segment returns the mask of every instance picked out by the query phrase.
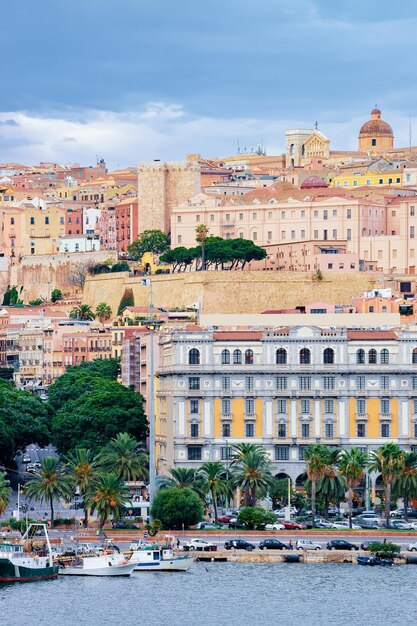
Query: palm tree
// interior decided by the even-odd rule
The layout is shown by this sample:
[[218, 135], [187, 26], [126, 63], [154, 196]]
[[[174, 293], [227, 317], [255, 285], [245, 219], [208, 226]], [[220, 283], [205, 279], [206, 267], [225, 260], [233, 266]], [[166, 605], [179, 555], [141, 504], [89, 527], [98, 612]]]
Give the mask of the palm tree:
[[370, 463], [369, 467], [370, 471], [376, 472], [380, 474], [384, 483], [385, 491], [385, 517], [387, 529], [389, 527], [391, 494], [392, 484], [400, 474], [401, 468], [403, 465], [403, 458], [404, 454], [398, 445], [392, 442], [389, 442], [370, 452]]
[[95, 315], [90, 305], [84, 304], [74, 307], [71, 311], [69, 317], [73, 319], [88, 321], [94, 320], [96, 316]]
[[367, 455], [357, 448], [353, 448], [349, 450], [347, 449], [342, 450], [339, 454], [338, 463], [339, 470], [345, 481], [348, 489], [348, 504], [349, 526], [352, 529], [353, 488], [359, 485], [365, 473], [365, 468], [367, 464]]
[[206, 493], [210, 491], [214, 509], [215, 518], [217, 521], [217, 498], [222, 495], [229, 497], [230, 495], [230, 485], [228, 479], [228, 472], [220, 461], [214, 462], [207, 462], [202, 465], [196, 474], [201, 480], [201, 487]]
[[328, 453], [328, 448], [322, 444], [313, 444], [308, 447], [305, 454], [305, 459], [307, 462], [307, 475], [311, 482], [311, 496], [312, 518], [313, 527], [315, 522], [316, 506], [316, 501], [317, 483], [325, 474], [328, 467], [329, 456]]
[[400, 469], [399, 476], [395, 478], [393, 485], [393, 489], [397, 495], [403, 497], [404, 515], [405, 520], [408, 521], [408, 506], [410, 497], [417, 496], [417, 452], [403, 452], [402, 463]]
[[0, 516], [6, 510], [12, 491], [10, 485], [10, 481], [6, 477], [6, 472], [0, 472]]
[[124, 481], [134, 481], [147, 478], [148, 474], [148, 455], [141, 449], [139, 444], [134, 437], [126, 433], [120, 433], [107, 444], [98, 457], [98, 465], [105, 471], [109, 473], [113, 473], [120, 479]]
[[51, 526], [54, 527], [54, 500], [58, 500], [62, 497], [68, 501], [72, 496], [74, 488], [74, 484], [70, 476], [65, 473], [66, 469], [56, 457], [44, 457], [41, 464], [41, 468], [35, 473], [34, 477], [27, 482], [25, 488], [25, 493], [30, 499], [34, 499], [42, 501], [45, 500], [49, 501], [51, 513]]
[[161, 475], [157, 477], [158, 488], [177, 486], [180, 489], [189, 488], [196, 492], [202, 499], [204, 496], [200, 478], [197, 471], [191, 468], [177, 467], [179, 468], [170, 468], [169, 475]]
[[256, 445], [250, 449], [239, 458], [239, 454], [232, 460], [234, 471], [232, 477], [233, 483], [238, 487], [244, 489], [245, 493], [245, 506], [256, 506], [256, 489], [261, 488], [269, 489], [273, 482], [273, 478], [270, 471], [270, 462], [264, 449]]
[[130, 494], [122, 479], [114, 473], [108, 474], [99, 474], [94, 491], [88, 498], [88, 503], [93, 513], [97, 510], [99, 531], [100, 532], [112, 514], [113, 519], [118, 519], [121, 515], [124, 507], [128, 505], [130, 498]]
[[96, 316], [102, 324], [111, 317], [112, 313], [112, 310], [110, 306], [106, 303], [102, 302], [97, 305], [96, 310]]
[[87, 527], [88, 523], [88, 508], [86, 504], [88, 494], [90, 494], [96, 483], [98, 471], [97, 459], [90, 450], [83, 448], [79, 448], [67, 455], [66, 460], [69, 473], [76, 487], [78, 487], [80, 494], [83, 498], [84, 504], [84, 526]]
[[209, 228], [204, 224], [200, 224], [195, 227], [196, 236], [196, 240], [201, 243], [202, 251], [202, 266], [201, 268], [203, 272], [206, 269], [205, 250], [205, 241], [208, 236], [209, 232]]

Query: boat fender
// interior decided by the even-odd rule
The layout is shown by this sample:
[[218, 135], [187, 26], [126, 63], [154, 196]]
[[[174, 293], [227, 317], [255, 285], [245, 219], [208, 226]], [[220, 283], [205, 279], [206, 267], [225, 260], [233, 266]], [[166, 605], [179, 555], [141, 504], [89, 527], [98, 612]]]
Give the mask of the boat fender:
[[109, 560], [108, 565], [111, 566], [112, 566], [112, 564]]

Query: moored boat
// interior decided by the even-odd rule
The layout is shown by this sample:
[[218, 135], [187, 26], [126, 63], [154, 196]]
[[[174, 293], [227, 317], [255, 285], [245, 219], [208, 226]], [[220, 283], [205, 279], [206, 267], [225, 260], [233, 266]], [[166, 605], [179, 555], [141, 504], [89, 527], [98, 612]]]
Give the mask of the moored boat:
[[58, 561], [60, 575], [93, 576], [130, 576], [136, 564], [129, 562], [124, 555], [114, 553], [97, 556], [77, 556], [69, 559], [59, 558]]
[[[0, 583], [27, 582], [33, 582], [39, 580], [55, 579], [58, 575], [58, 566], [54, 565], [46, 524], [31, 524], [28, 528], [22, 539], [17, 541], [5, 541], [0, 543]], [[44, 533], [44, 537], [37, 536], [32, 537], [36, 530]]]
[[154, 547], [150, 549], [134, 550], [131, 555], [130, 562], [134, 564], [134, 571], [187, 571], [192, 563], [193, 561], [193, 557], [188, 555], [184, 556], [175, 555], [174, 551], [170, 548], [164, 548]]

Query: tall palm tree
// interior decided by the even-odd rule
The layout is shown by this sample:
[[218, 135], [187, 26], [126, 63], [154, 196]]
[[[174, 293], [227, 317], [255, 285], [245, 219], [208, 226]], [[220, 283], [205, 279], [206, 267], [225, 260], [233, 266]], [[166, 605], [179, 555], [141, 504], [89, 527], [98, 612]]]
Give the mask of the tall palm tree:
[[102, 324], [111, 317], [112, 313], [112, 309], [111, 308], [107, 303], [103, 302], [102, 302], [97, 305], [96, 310], [96, 316]]
[[99, 474], [94, 491], [88, 498], [88, 502], [92, 512], [97, 512], [98, 516], [98, 520], [99, 532], [104, 526], [113, 515], [113, 519], [119, 519], [123, 511], [124, 507], [128, 505], [130, 498], [130, 492], [126, 487], [123, 480], [113, 472], [109, 474]]
[[120, 479], [124, 481], [133, 481], [147, 478], [148, 474], [148, 466], [149, 462], [147, 454], [141, 449], [139, 444], [136, 439], [127, 433], [120, 433], [109, 442], [98, 456], [98, 465], [106, 472], [113, 473]]
[[393, 485], [393, 490], [395, 494], [403, 498], [404, 514], [405, 521], [408, 521], [408, 508], [410, 497], [417, 497], [417, 452], [404, 452], [400, 469], [399, 474], [395, 479]]
[[[249, 454], [257, 452], [261, 455], [265, 455], [265, 451], [263, 446], [259, 444], [255, 444], [242, 442], [233, 446], [232, 447], [232, 453], [230, 467], [232, 471], [235, 466], [239, 466], [244, 463], [246, 459]], [[244, 488], [245, 490], [245, 503], [248, 503], [250, 500], [250, 486], [247, 481]], [[233, 480], [233, 475], [231, 477]]]
[[206, 492], [210, 492], [213, 504], [215, 517], [216, 521], [218, 516], [217, 511], [217, 498], [222, 495], [229, 497], [231, 491], [228, 479], [228, 473], [223, 464], [219, 461], [207, 462], [202, 465], [196, 474], [201, 480], [202, 489]]
[[68, 500], [73, 496], [74, 484], [70, 476], [66, 473], [66, 469], [56, 457], [44, 457], [41, 464], [41, 468], [37, 470], [33, 478], [26, 483], [25, 489], [25, 493], [30, 499], [34, 499], [42, 501], [45, 500], [49, 501], [51, 513], [51, 526], [54, 527], [54, 502], [62, 498]]
[[6, 477], [6, 472], [0, 472], [0, 516], [6, 510], [12, 491], [10, 485], [10, 481]]
[[311, 482], [311, 496], [312, 518], [313, 527], [315, 522], [316, 508], [316, 502], [317, 482], [324, 476], [328, 466], [329, 457], [328, 454], [328, 448], [322, 444], [313, 444], [308, 447], [305, 454], [305, 459], [307, 462], [307, 475]]
[[205, 242], [209, 234], [209, 229], [205, 224], [200, 224], [195, 227], [196, 236], [196, 240], [201, 243], [202, 251], [202, 266], [201, 268], [203, 272], [206, 269], [205, 250]]
[[241, 459], [234, 462], [234, 470], [232, 479], [235, 485], [245, 491], [245, 506], [256, 506], [256, 492], [258, 488], [263, 488], [267, 489], [273, 484], [273, 478], [270, 471], [270, 462], [264, 449], [260, 450], [254, 449], [247, 452]]
[[97, 459], [93, 453], [89, 450], [84, 448], [79, 448], [67, 455], [66, 460], [69, 474], [73, 481], [75, 486], [79, 489], [80, 494], [83, 498], [84, 504], [84, 526], [87, 527], [88, 523], [88, 508], [86, 504], [88, 495], [92, 492], [97, 479], [98, 471]]
[[74, 307], [71, 311], [69, 316], [70, 318], [85, 321], [90, 321], [95, 319], [95, 315], [90, 305], [85, 304], [81, 304], [81, 305]]
[[389, 527], [390, 517], [390, 508], [392, 484], [400, 474], [401, 468], [403, 464], [403, 452], [398, 445], [392, 442], [389, 442], [370, 452], [370, 463], [369, 467], [370, 471], [376, 472], [380, 474], [384, 483], [385, 491], [385, 517], [387, 529]]
[[177, 468], [170, 468], [168, 475], [161, 475], [157, 477], [157, 482], [158, 488], [169, 487], [177, 487], [181, 489], [189, 488], [196, 492], [199, 496], [203, 498], [204, 494], [201, 483], [201, 479], [195, 469], [179, 467]]
[[348, 489], [348, 504], [349, 526], [352, 529], [353, 490], [355, 486], [356, 488], [360, 483], [365, 474], [365, 468], [367, 464], [367, 455], [357, 448], [353, 448], [351, 449], [344, 449], [339, 453], [338, 462], [339, 470], [345, 481]]

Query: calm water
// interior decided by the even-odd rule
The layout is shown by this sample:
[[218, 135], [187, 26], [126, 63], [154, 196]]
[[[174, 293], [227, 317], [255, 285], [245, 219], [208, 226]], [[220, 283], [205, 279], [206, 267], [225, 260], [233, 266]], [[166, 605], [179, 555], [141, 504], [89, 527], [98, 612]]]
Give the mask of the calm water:
[[208, 564], [193, 564], [188, 573], [135, 573], [128, 579], [62, 577], [57, 580], [0, 587], [0, 625], [5, 626], [129, 625], [160, 626], [243, 626], [247, 624], [291, 626], [337, 626], [346, 624], [352, 626], [412, 625], [417, 623], [417, 566], [401, 566], [389, 568], [373, 568], [335, 564]]

